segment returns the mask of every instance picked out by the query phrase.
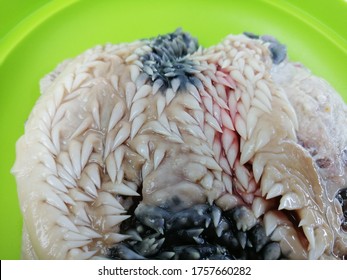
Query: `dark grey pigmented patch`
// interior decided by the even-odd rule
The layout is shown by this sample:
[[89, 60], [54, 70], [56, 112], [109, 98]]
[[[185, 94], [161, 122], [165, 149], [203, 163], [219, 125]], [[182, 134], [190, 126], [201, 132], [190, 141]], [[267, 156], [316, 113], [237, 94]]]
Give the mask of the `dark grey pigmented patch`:
[[267, 35], [265, 35], [259, 36], [249, 32], [244, 32], [243, 34], [252, 39], [260, 39], [265, 42], [270, 43], [269, 45], [269, 49], [271, 53], [271, 57], [274, 64], [279, 64], [283, 61], [284, 61], [287, 55], [287, 50], [285, 45], [280, 43], [277, 39], [271, 36]]
[[273, 242], [272, 242], [268, 244], [263, 248], [262, 252], [264, 260], [275, 260], [280, 258], [281, 256], [281, 251], [279, 243]]
[[336, 196], [337, 201], [340, 203], [343, 213], [343, 217], [341, 217], [341, 227], [346, 233], [347, 231], [347, 188], [344, 188], [340, 189]]
[[251, 32], [244, 32], [243, 34], [252, 39], [259, 39], [259, 35], [257, 35]]
[[182, 29], [177, 29], [175, 32], [159, 36], [150, 40], [149, 45], [152, 49], [152, 51], [142, 56], [140, 59], [143, 64], [143, 71], [151, 78], [152, 82], [156, 84], [157, 87], [163, 90], [172, 86], [174, 80], [177, 79], [175, 84], [179, 87], [174, 90], [185, 89], [187, 83], [195, 84], [196, 80], [193, 75], [199, 71], [195, 67], [197, 64], [186, 56], [195, 52], [198, 48], [198, 44], [197, 39], [193, 38], [189, 33], [182, 32]]
[[[242, 206], [223, 212], [217, 205], [198, 204], [190, 208], [176, 212], [171, 212], [160, 207], [148, 205], [141, 205], [131, 218], [122, 223], [120, 233], [132, 236], [132, 238], [117, 244], [112, 248], [109, 249], [108, 256], [111, 259], [139, 259], [142, 257], [149, 259], [191, 259], [195, 260], [202, 259], [278, 259], [283, 257], [280, 248], [278, 244], [269, 240], [265, 233], [264, 227], [260, 224], [256, 224], [251, 230], [243, 231], [238, 229], [236, 223], [236, 218], [242, 215], [243, 210]], [[159, 223], [160, 230], [156, 227]]]
[[266, 42], [270, 43], [269, 48], [269, 49], [271, 53], [271, 57], [274, 64], [280, 64], [286, 58], [287, 54], [287, 50], [285, 45], [280, 43], [278, 40], [271, 36], [267, 35], [264, 35], [260, 37], [260, 39]]
[[342, 150], [341, 155], [342, 162], [343, 162], [346, 167], [347, 165], [347, 148], [346, 148]]

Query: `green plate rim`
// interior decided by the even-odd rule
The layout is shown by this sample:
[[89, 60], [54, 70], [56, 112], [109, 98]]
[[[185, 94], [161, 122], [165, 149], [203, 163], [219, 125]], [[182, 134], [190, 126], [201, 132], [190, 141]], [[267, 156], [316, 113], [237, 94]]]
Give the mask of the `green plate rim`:
[[[0, 66], [15, 47], [38, 26], [43, 23], [53, 15], [74, 4], [83, 0], [55, 0], [45, 4], [35, 11], [30, 14], [16, 25], [12, 29], [8, 31], [0, 42]], [[279, 10], [296, 18], [300, 21], [309, 26], [330, 41], [347, 55], [347, 39], [342, 36], [336, 31], [304, 10], [287, 1], [279, 0], [259, 0], [259, 2], [263, 2], [274, 7]]]

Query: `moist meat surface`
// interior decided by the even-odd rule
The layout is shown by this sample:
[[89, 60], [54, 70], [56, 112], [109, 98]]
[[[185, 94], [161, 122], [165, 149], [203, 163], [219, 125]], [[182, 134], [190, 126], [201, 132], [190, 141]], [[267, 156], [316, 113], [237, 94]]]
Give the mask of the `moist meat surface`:
[[286, 57], [286, 47], [270, 36], [256, 36], [252, 34], [230, 35], [217, 45], [209, 48], [199, 47], [197, 40], [181, 30], [172, 33], [127, 44], [98, 46], [62, 63], [41, 81], [41, 95], [31, 113], [25, 127], [25, 133], [17, 142], [17, 157], [12, 171], [16, 178], [20, 203], [24, 219], [23, 236], [23, 258], [58, 259], [79, 259], [100, 258], [123, 259], [308, 259], [343, 258], [347, 251], [344, 216], [346, 195], [346, 104], [328, 83], [312, 74], [301, 64], [290, 62]]

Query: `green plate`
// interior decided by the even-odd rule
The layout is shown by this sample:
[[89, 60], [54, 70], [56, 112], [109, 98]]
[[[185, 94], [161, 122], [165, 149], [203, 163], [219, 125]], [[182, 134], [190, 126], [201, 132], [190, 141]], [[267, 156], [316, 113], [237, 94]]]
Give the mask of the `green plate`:
[[9, 171], [15, 160], [15, 142], [23, 132], [25, 121], [39, 95], [39, 81], [41, 77], [52, 70], [60, 61], [76, 55], [90, 47], [108, 42], [119, 43], [170, 32], [180, 27], [197, 37], [203, 46], [208, 46], [219, 42], [226, 34], [247, 31], [260, 34], [272, 34], [288, 46], [290, 59], [302, 62], [316, 74], [325, 78], [347, 99], [346, 67], [347, 63], [347, 4], [345, 0], [324, 1], [312, 0], [266, 0], [178, 0], [170, 1], [148, 0], [144, 1], [108, 0], [90, 1], [64, 0], [58, 1], [36, 0], [14, 0], [8, 1], [0, 0], [0, 156], [0, 205], [1, 209], [0, 259], [18, 259], [20, 255], [21, 231], [22, 220], [17, 199], [15, 180]]

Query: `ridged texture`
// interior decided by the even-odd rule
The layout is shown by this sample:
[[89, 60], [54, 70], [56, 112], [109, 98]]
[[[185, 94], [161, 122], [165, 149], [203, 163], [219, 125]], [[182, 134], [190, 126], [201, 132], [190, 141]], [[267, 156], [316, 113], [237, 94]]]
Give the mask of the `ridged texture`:
[[[300, 259], [310, 259], [343, 257], [346, 253], [346, 236], [340, 228], [343, 207], [334, 199], [338, 191], [337, 178], [344, 181], [346, 157], [344, 153], [339, 154], [333, 150], [345, 150], [347, 133], [338, 133], [336, 142], [325, 142], [334, 152], [333, 176], [324, 176], [325, 161], [317, 161], [307, 147], [302, 119], [316, 109], [309, 109], [309, 98], [302, 103], [296, 101], [294, 93], [300, 88], [309, 96], [316, 92], [305, 87], [305, 80], [319, 81], [300, 65], [286, 62], [284, 45], [266, 37], [229, 36], [218, 45], [204, 49], [188, 34], [178, 30], [171, 34], [126, 44], [98, 46], [73, 59], [64, 62], [41, 81], [42, 94], [27, 120], [24, 134], [17, 143], [17, 159], [12, 171], [16, 177], [20, 202], [24, 218], [23, 257], [47, 259], [82, 259], [106, 257], [112, 248], [118, 248], [114, 258], [143, 258], [145, 249], [149, 246], [153, 249], [164, 246], [166, 237], [160, 221], [166, 221], [165, 212], [189, 213], [198, 207], [216, 207], [211, 215], [218, 238], [227, 232], [240, 235], [238, 242], [242, 248], [257, 246], [257, 240], [266, 240], [270, 247], [266, 249], [254, 249], [265, 257]], [[200, 240], [199, 228], [193, 227], [186, 235], [195, 237], [201, 247], [177, 249], [176, 255], [192, 258], [204, 258], [204, 252], [210, 252], [209, 257], [257, 258], [256, 253], [230, 255], [213, 240]], [[147, 236], [126, 232], [122, 226], [135, 217], [158, 234]], [[341, 99], [333, 97], [331, 108], [336, 108], [344, 113], [339, 124], [346, 121], [346, 109]], [[233, 209], [244, 209], [231, 217], [232, 222], [225, 223], [218, 219]], [[126, 246], [131, 238], [147, 239], [133, 250]], [[159, 216], [158, 224], [150, 224], [151, 209], [157, 209]], [[321, 88], [326, 97], [338, 95], [325, 83]], [[166, 250], [162, 258], [173, 258], [172, 252]], [[243, 237], [250, 235], [252, 240], [246, 245]], [[322, 146], [313, 140], [312, 145], [321, 150]], [[286, 75], [289, 68], [292, 74]]]

